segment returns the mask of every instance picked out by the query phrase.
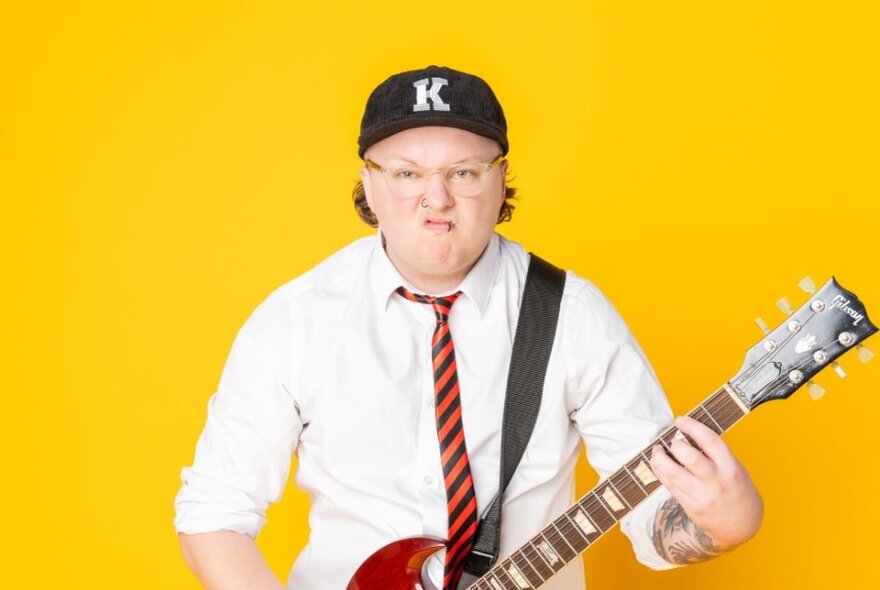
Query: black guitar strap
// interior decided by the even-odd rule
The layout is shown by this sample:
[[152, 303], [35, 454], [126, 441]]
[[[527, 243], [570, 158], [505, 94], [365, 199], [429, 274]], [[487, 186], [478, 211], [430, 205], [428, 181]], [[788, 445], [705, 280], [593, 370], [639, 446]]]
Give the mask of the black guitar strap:
[[467, 559], [464, 574], [459, 585], [459, 590], [466, 588], [477, 578], [486, 573], [496, 561], [498, 555], [502, 514], [501, 509], [503, 495], [521, 459], [533, 430], [541, 403], [545, 375], [555, 335], [565, 279], [565, 272], [531, 253], [514, 342], [508, 377], [502, 428], [499, 491], [478, 525], [474, 546]]

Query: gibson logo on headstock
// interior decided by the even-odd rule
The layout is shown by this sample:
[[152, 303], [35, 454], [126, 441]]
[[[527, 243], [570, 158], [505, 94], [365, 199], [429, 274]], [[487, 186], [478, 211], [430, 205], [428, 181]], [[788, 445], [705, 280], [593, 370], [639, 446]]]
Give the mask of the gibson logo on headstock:
[[841, 310], [848, 315], [853, 318], [853, 325], [858, 325], [861, 320], [864, 319], [864, 314], [859, 313], [854, 309], [849, 306], [850, 300], [845, 298], [843, 295], [837, 294], [830, 303], [831, 306]]

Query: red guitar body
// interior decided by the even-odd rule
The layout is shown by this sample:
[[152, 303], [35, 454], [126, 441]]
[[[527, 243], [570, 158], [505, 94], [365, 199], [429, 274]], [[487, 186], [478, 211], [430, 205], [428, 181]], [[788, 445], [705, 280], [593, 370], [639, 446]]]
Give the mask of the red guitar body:
[[393, 542], [383, 547], [371, 555], [357, 570], [345, 590], [429, 590], [434, 587], [422, 582], [422, 566], [429, 556], [445, 547], [445, 542], [438, 539], [419, 537], [414, 537]]

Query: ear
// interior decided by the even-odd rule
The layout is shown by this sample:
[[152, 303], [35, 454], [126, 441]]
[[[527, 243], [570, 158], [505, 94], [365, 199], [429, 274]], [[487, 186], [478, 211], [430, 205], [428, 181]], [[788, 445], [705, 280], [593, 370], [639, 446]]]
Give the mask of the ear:
[[359, 174], [367, 203], [371, 210], [373, 210], [372, 197], [372, 189], [371, 184], [372, 176], [369, 169], [365, 165], [360, 168]]
[[500, 167], [502, 182], [502, 194], [506, 194], [506, 183], [508, 174], [509, 166], [509, 160], [505, 159], [501, 161]]

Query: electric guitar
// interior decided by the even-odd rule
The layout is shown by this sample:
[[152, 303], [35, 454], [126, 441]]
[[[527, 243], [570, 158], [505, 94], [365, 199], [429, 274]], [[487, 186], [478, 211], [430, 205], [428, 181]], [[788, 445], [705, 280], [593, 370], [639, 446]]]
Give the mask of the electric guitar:
[[[801, 287], [812, 295], [796, 313], [784, 298], [778, 304], [790, 317], [771, 332], [759, 317], [756, 321], [766, 336], [747, 352], [744, 364], [736, 375], [688, 414], [719, 434], [724, 433], [756, 407], [768, 401], [787, 398], [804, 385], [808, 385], [810, 395], [817, 399], [824, 391], [810, 379], [830, 364], [841, 376], [845, 375], [835, 359], [854, 347], [861, 362], [867, 362], [873, 354], [861, 342], [877, 331], [856, 295], [842, 288], [833, 277], [817, 293], [810, 279], [801, 280]], [[659, 443], [668, 450], [672, 439], [686, 436], [671, 426], [643, 450], [583, 497], [529, 541], [502, 560], [469, 586], [469, 590], [527, 590], [539, 588], [566, 565], [577, 557], [661, 485], [648, 466], [651, 448]], [[425, 559], [445, 546], [442, 539], [415, 537], [394, 542], [373, 553], [355, 573], [346, 590], [435, 590], [422, 573]]]

